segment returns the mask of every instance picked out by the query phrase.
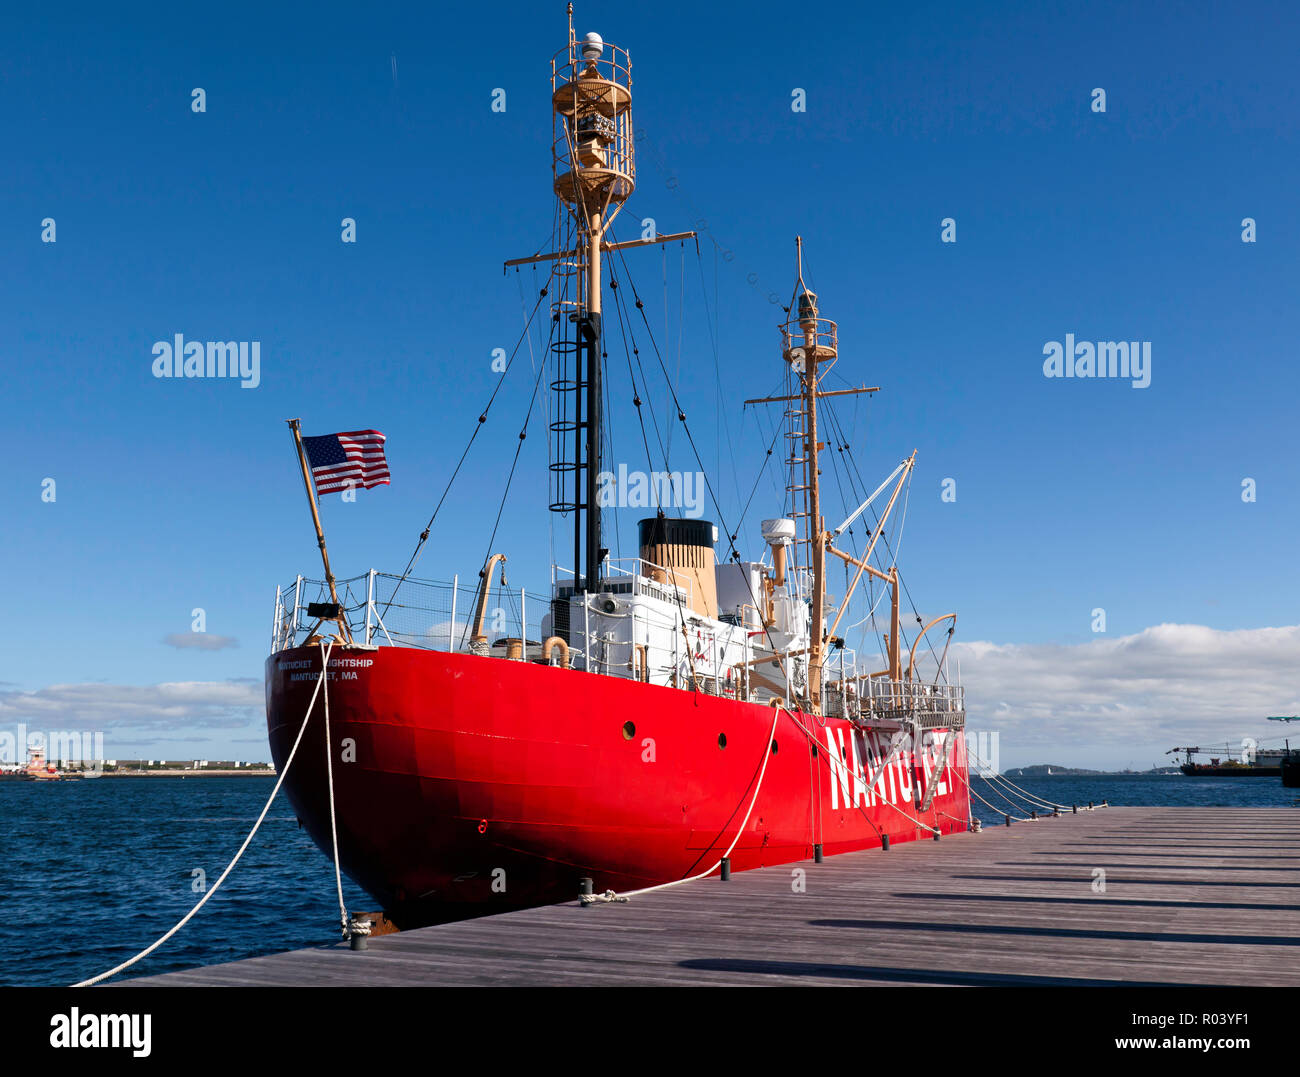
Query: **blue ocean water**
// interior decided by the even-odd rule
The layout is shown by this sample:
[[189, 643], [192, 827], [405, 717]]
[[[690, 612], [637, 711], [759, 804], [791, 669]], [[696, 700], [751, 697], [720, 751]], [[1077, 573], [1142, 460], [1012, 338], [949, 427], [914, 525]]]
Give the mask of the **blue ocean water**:
[[[170, 928], [200, 899], [194, 869], [202, 869], [211, 888], [250, 830], [274, 785], [274, 778], [105, 778], [72, 782], [0, 781], [0, 982], [10, 985], [67, 985], [98, 974], [139, 952]], [[289, 802], [281, 792], [249, 849], [220, 889], [178, 934], [124, 975], [146, 975], [339, 940], [339, 918], [332, 865], [298, 826]], [[375, 909], [375, 902], [344, 877], [344, 893], [350, 910]]]
[[[1279, 777], [1203, 778], [1174, 775], [1123, 774], [1085, 777], [1058, 776], [985, 780], [977, 776], [972, 778], [972, 813], [984, 823], [1002, 824], [1006, 814], [1021, 818], [1036, 808], [1041, 815], [1045, 809], [1033, 803], [1031, 797], [1057, 804], [1067, 805], [1108, 802], [1114, 806], [1284, 807], [1300, 809], [1300, 790], [1284, 788]], [[982, 797], [988, 804], [979, 803]]]
[[[175, 924], [199, 899], [193, 872], [201, 868], [210, 887], [246, 836], [274, 784], [269, 778], [115, 778], [63, 783], [0, 782], [0, 982], [11, 985], [66, 985], [102, 972], [138, 952]], [[240, 864], [205, 907], [172, 939], [126, 974], [146, 975], [338, 941], [338, 915], [332, 867], [297, 824], [287, 800], [280, 796]], [[1061, 804], [1109, 801], [1113, 805], [1276, 806], [1297, 809], [1298, 791], [1283, 788], [1277, 778], [1218, 779], [1136, 775], [1076, 778], [1059, 776], [1014, 780], [1026, 793]], [[975, 777], [971, 787], [997, 810], [972, 802], [976, 813], [987, 824], [1001, 823], [1004, 812], [1027, 814], [1027, 804]], [[353, 911], [376, 908], [375, 901], [344, 879], [345, 900]]]

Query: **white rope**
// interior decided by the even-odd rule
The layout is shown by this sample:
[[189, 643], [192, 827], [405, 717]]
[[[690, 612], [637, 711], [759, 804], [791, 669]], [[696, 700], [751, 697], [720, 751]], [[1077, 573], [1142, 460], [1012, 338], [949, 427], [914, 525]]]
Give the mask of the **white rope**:
[[974, 791], [973, 787], [967, 777], [967, 785], [969, 793], [991, 810], [997, 814], [1014, 818], [1018, 821], [1036, 821], [1029, 815], [1017, 815], [1016, 812], [1024, 812], [1024, 807], [1017, 803], [999, 786], [989, 781], [986, 775], [976, 775], [981, 777], [992, 795], [997, 795], [1010, 806], [1010, 811], [992, 804]]
[[579, 899], [583, 905], [595, 903], [626, 902], [630, 897], [649, 893], [705, 878], [720, 866], [731, 854], [743, 833], [754, 807], [762, 785], [768, 763], [772, 754], [771, 746], [773, 742], [776, 726], [784, 707], [775, 707], [772, 727], [764, 747], [764, 757], [753, 796], [743, 819], [731, 843], [721, 858], [713, 865], [705, 871], [693, 876], [620, 894], [610, 890], [598, 895], [584, 895]]
[[[828, 771], [828, 777], [832, 785], [836, 780], [836, 774], [832, 768], [831, 759], [832, 748], [822, 745], [816, 736], [792, 714], [788, 714], [790, 718], [804, 734], [806, 739], [812, 746], [815, 758], [825, 758]], [[875, 824], [862, 806], [855, 799], [854, 804], [855, 809], [859, 812], [878, 837], [882, 837], [882, 832]], [[828, 743], [830, 739], [828, 734]]]
[[[976, 792], [968, 785], [968, 792], [991, 810], [997, 814], [1015, 818], [1019, 821], [1033, 821], [1027, 816], [1015, 815], [991, 804]], [[1013, 810], [1024, 811], [1019, 806], [1008, 800]]]
[[[881, 779], [878, 800], [901, 814], [917, 827], [932, 833], [941, 833], [940, 828], [913, 818], [890, 802], [885, 793], [883, 779]], [[791, 714], [791, 718], [813, 744], [819, 748], [819, 755], [825, 750], [833, 752], [833, 748], [827, 750], [816, 737]], [[879, 773], [883, 774], [885, 769], [893, 764], [896, 759], [901, 759], [901, 742], [898, 747], [892, 750], [889, 756], [882, 762]], [[858, 807], [859, 811], [878, 834], [879, 830], [862, 809]], [[831, 767], [829, 754], [827, 754], [827, 768]], [[832, 771], [831, 776], [832, 782], [836, 779]], [[870, 762], [868, 758], [866, 765], [869, 770]], [[870, 787], [874, 790], [876, 782]]]
[[[1064, 809], [1072, 808], [1071, 805], [1059, 804], [1034, 795], [1016, 785], [1004, 776], [994, 771], [992, 767], [968, 748], [968, 753], [973, 756], [983, 769], [989, 773], [980, 775], [990, 786], [994, 786], [994, 779], [1016, 790], [1023, 794], [1021, 798], [1031, 803], [1035, 801], [1041, 806]], [[1010, 802], [1010, 798], [1006, 798]]]
[[[255, 824], [238, 851], [214, 884], [190, 911], [170, 930], [141, 952], [110, 970], [99, 975], [71, 986], [77, 987], [89, 987], [113, 976], [133, 965], [167, 941], [188, 922], [217, 890], [242, 856], [262, 823], [288, 772], [306, 729], [317, 697], [326, 678], [324, 665], [303, 721], [292, 748], [270, 796]], [[326, 661], [333, 644], [333, 639], [323, 651]]]
[[[346, 939], [350, 936], [348, 916], [342, 889], [338, 850], [334, 789], [332, 770], [332, 744], [330, 732], [328, 692], [327, 687], [323, 694], [324, 704], [324, 715], [325, 749], [327, 761], [327, 779], [328, 785], [333, 861], [339, 905], [342, 937]], [[322, 657], [322, 680], [325, 679], [328, 660], [323, 639], [321, 643]]]
[[[1069, 805], [1060, 805], [1035, 796], [1023, 790], [1012, 792], [1010, 795], [1034, 808], [1045, 808], [1051, 810], [1063, 808], [1069, 809]], [[1019, 788], [997, 775], [991, 775], [979, 775], [989, 784], [1003, 791], [1004, 796], [1007, 785], [1014, 791]]]

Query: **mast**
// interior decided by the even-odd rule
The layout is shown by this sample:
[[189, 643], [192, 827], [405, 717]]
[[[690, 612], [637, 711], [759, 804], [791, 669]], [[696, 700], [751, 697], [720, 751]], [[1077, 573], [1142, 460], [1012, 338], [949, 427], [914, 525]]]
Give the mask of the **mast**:
[[[826, 596], [825, 558], [829, 543], [822, 514], [820, 491], [820, 452], [823, 447], [818, 435], [818, 398], [832, 394], [819, 392], [820, 378], [831, 368], [838, 356], [837, 323], [820, 316], [816, 294], [807, 287], [802, 276], [802, 237], [796, 236], [796, 284], [787, 322], [782, 326], [783, 353], [793, 375], [799, 378], [801, 392], [794, 398], [800, 406], [788, 409], [792, 481], [789, 487], [795, 502], [803, 495], [803, 512], [799, 512], [797, 503], [792, 505], [792, 514], [803, 517], [804, 543], [811, 580], [808, 667], [809, 702], [814, 713], [821, 711], [822, 677], [829, 640], [825, 628]], [[836, 394], [876, 391], [865, 387]], [[794, 481], [801, 467], [802, 482]]]
[[[635, 188], [634, 143], [631, 110], [631, 67], [628, 53], [591, 32], [579, 42], [573, 30], [573, 6], [568, 4], [569, 43], [552, 58], [553, 191], [566, 210], [575, 236], [556, 235], [557, 251], [505, 261], [506, 268], [542, 262], [555, 263], [548, 283], [554, 327], [551, 345], [555, 374], [550, 386], [555, 395], [549, 509], [565, 518], [572, 512], [574, 593], [599, 592], [601, 567], [608, 552], [603, 545], [599, 502], [603, 424], [602, 263], [604, 253], [695, 238], [695, 231], [608, 242], [612, 223]], [[567, 605], [557, 611], [557, 633], [563, 636], [567, 631]]]
[[599, 488], [602, 451], [603, 399], [602, 306], [602, 248], [611, 224], [635, 188], [634, 146], [632, 126], [630, 60], [625, 50], [604, 43], [599, 34], [590, 33], [580, 42], [574, 34], [570, 3], [568, 45], [552, 60], [553, 190], [570, 212], [577, 234], [576, 250], [557, 259], [557, 272], [570, 274], [572, 289], [566, 302], [562, 288], [552, 310], [575, 328], [576, 335], [567, 348], [573, 359], [572, 377], [560, 376], [553, 385], [558, 393], [569, 397], [567, 428], [573, 432], [573, 459], [553, 466], [561, 488], [552, 508], [574, 512], [574, 556], [575, 592], [598, 590], [601, 566], [607, 552], [602, 545]]
[[[826, 644], [823, 630], [825, 614], [825, 529], [821, 514], [818, 428], [817, 424], [818, 368], [823, 359], [833, 361], [837, 354], [837, 336], [834, 322], [826, 322], [824, 331], [818, 316], [817, 297], [806, 286], [802, 277], [802, 238], [796, 236], [797, 281], [794, 308], [803, 340], [802, 347], [791, 348], [787, 344], [787, 357], [796, 373], [802, 373], [803, 405], [807, 426], [804, 459], [806, 491], [806, 534], [813, 587], [811, 602], [809, 657], [809, 697], [814, 710], [820, 710], [822, 670]], [[797, 369], [801, 358], [803, 370]]]
[[[821, 712], [822, 682], [827, 649], [858, 580], [865, 570], [888, 581], [889, 577], [866, 564], [880, 534], [878, 529], [863, 559], [853, 558], [831, 544], [834, 537], [868, 506], [864, 503], [834, 534], [826, 532], [820, 496], [820, 453], [823, 448], [818, 432], [818, 402], [819, 398], [877, 392], [879, 387], [862, 387], [822, 392], [818, 386], [839, 356], [837, 323], [821, 316], [816, 295], [807, 287], [802, 276], [802, 238], [796, 236], [796, 283], [787, 321], [782, 325], [783, 355], [792, 376], [799, 380], [799, 391], [790, 395], [749, 400], [745, 404], [786, 402], [790, 453], [786, 461], [790, 472], [791, 515], [803, 521], [801, 545], [806, 546], [806, 565], [812, 578], [808, 651], [808, 693], [811, 710]], [[826, 554], [830, 552], [859, 566], [859, 573], [844, 596], [829, 632], [825, 629], [826, 601]], [[896, 677], [901, 658], [894, 653], [890, 668]], [[910, 467], [910, 460], [898, 469], [905, 479]], [[881, 525], [893, 505], [893, 498], [880, 521]], [[900, 478], [894, 499], [903, 484]], [[896, 590], [893, 603], [897, 614]]]

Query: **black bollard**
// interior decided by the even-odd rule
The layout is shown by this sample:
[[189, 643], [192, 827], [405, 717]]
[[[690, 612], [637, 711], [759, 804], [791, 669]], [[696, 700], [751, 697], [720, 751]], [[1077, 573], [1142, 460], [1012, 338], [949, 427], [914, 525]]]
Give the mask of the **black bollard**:
[[721, 877], [722, 881], [728, 881], [730, 878], [730, 871], [731, 863], [729, 857], [724, 857], [721, 861]]
[[890, 840], [888, 834], [882, 834], [882, 851], [889, 851], [890, 845]]
[[1005, 822], [1005, 826], [1009, 828], [1011, 825], [1011, 818], [1008, 814], [1004, 815]]
[[586, 896], [592, 896], [594, 889], [593, 880], [587, 876], [580, 879], [580, 894]]
[[1059, 808], [1053, 808], [1053, 818], [1059, 818], [1061, 813]]
[[1031, 814], [1030, 819], [1036, 821], [1038, 818], [1036, 810], [1031, 810]]
[[1088, 805], [1088, 810], [1094, 810], [1094, 806], [1093, 802], [1090, 801]]
[[937, 842], [940, 841], [941, 833], [940, 835], [940, 830], [936, 828], [933, 832], [933, 840]]
[[814, 859], [815, 863], [819, 864], [823, 863], [823, 846], [820, 842], [814, 845]]
[[1072, 812], [1072, 814], [1077, 815], [1078, 813], [1078, 808], [1077, 804], [1073, 805]]
[[372, 928], [374, 921], [358, 917], [353, 917], [348, 926], [348, 939], [350, 951], [367, 951], [368, 938]]

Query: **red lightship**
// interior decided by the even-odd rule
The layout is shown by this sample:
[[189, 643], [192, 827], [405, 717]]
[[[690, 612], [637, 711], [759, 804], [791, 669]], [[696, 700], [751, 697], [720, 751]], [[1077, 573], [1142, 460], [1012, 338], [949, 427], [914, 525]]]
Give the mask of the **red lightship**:
[[[875, 388], [823, 389], [823, 378], [839, 361], [838, 329], [803, 282], [801, 242], [793, 297], [780, 333], [783, 392], [746, 402], [774, 416], [786, 493], [777, 513], [754, 530], [759, 559], [743, 560], [735, 534], [712, 523], [672, 508], [680, 476], [668, 470], [644, 476], [636, 558], [611, 559], [605, 545], [613, 472], [602, 471], [609, 378], [605, 354], [645, 324], [622, 251], [691, 237], [692, 232], [615, 242], [612, 225], [635, 186], [631, 67], [626, 52], [591, 35], [579, 41], [570, 25], [568, 45], [552, 60], [553, 189], [560, 204], [552, 253], [515, 261], [547, 267], [550, 505], [555, 533], [573, 536], [573, 569], [553, 566], [550, 592], [511, 591], [497, 576], [506, 555], [491, 552], [473, 587], [374, 572], [345, 580], [297, 580], [279, 590], [266, 678], [269, 738], [276, 767], [283, 770], [317, 688], [328, 643], [329, 767], [319, 698], [284, 783], [298, 815], [326, 856], [332, 856], [331, 799], [341, 868], [404, 926], [577, 898], [588, 879], [595, 892], [636, 890], [727, 866], [738, 871], [966, 830], [970, 821], [963, 690], [948, 681], [946, 655], [955, 614], [919, 625], [910, 646], [900, 626], [899, 573], [887, 528], [912, 475], [915, 452], [870, 494], [853, 473], [839, 491], [846, 519], [830, 530], [824, 514], [830, 499], [820, 466], [828, 441], [850, 459], [836, 409]], [[874, 625], [877, 605], [891, 607], [876, 661], [848, 646], [849, 630]], [[931, 629], [946, 625], [944, 648], [922, 675], [916, 649]], [[615, 257], [621, 267], [608, 311], [602, 310], [602, 270]], [[838, 603], [827, 591], [830, 565], [842, 563], [846, 591]], [[611, 500], [639, 505], [628, 483]], [[669, 383], [676, 420], [685, 418]]]

